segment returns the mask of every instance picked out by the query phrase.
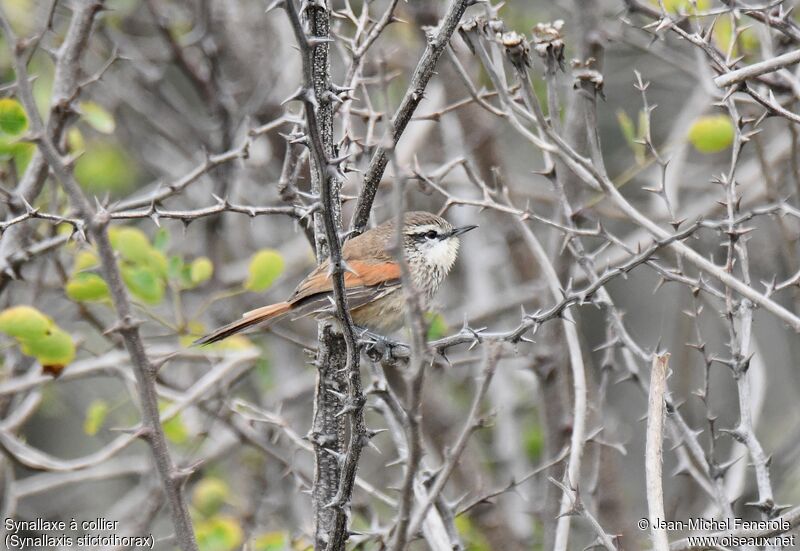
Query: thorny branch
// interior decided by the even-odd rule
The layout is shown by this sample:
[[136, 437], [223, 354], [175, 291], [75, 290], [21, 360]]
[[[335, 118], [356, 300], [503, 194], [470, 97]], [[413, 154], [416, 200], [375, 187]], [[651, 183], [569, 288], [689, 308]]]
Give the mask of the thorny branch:
[[117, 263], [106, 229], [109, 221], [107, 212], [95, 210], [88, 201], [72, 174], [62, 161], [61, 155], [46, 132], [46, 128], [39, 115], [28, 78], [24, 49], [17, 39], [5, 13], [0, 9], [0, 23], [12, 51], [17, 78], [17, 92], [30, 119], [33, 136], [44, 160], [54, 173], [68, 195], [73, 206], [79, 213], [97, 246], [105, 276], [109, 285], [118, 320], [113, 330], [121, 334], [135, 369], [143, 420], [139, 435], [148, 443], [169, 503], [178, 544], [183, 551], [192, 551], [198, 549], [183, 491], [184, 482], [192, 472], [178, 469], [171, 458], [160, 419], [155, 386], [156, 370], [147, 355]]
[[[0, 226], [4, 307], [62, 295], [72, 243], [95, 242], [113, 304], [69, 303], [50, 312], [75, 336], [79, 357], [56, 381], [15, 346], [6, 346], [0, 387], [0, 443], [7, 457], [0, 469], [4, 517], [91, 482], [132, 480], [117, 508], [144, 530], [154, 524], [163, 501], [170, 505], [179, 546], [194, 546], [183, 486], [206, 480], [205, 464], [219, 465], [242, 448], [258, 457], [256, 468], [214, 469], [254, 494], [236, 506], [248, 546], [260, 530], [281, 530], [286, 543], [339, 551], [349, 545], [408, 549], [420, 538], [435, 551], [485, 544], [496, 549], [526, 548], [553, 539], [556, 550], [590, 545], [625, 549], [641, 539], [627, 510], [648, 503], [651, 518], [682, 518], [695, 509], [725, 520], [755, 515], [796, 528], [800, 515], [775, 500], [797, 500], [789, 485], [799, 452], [790, 404], [776, 434], [761, 434], [771, 410], [760, 405], [766, 391], [778, 401], [796, 394], [787, 351], [799, 326], [800, 267], [794, 248], [800, 221], [797, 134], [799, 29], [785, 3], [676, 7], [627, 1], [622, 25], [602, 15], [599, 3], [560, 5], [562, 20], [519, 29], [518, 6], [482, 3], [483, 16], [460, 23], [471, 1], [451, 0], [436, 28], [426, 30], [421, 57], [407, 56], [409, 30], [431, 20], [432, 10], [393, 0], [356, 4], [279, 0], [290, 21], [202, 0], [197, 6], [149, 2], [150, 14], [127, 16], [90, 34], [102, 2], [78, 2], [67, 18], [53, 1], [29, 41], [10, 40], [17, 81], [0, 87], [0, 93], [21, 98], [32, 123], [27, 138], [39, 147], [20, 177], [6, 161], [0, 195], [8, 207]], [[323, 322], [316, 343], [299, 326], [270, 328], [270, 348], [220, 349], [184, 350], [172, 338], [188, 330], [181, 300], [201, 317], [223, 298], [245, 305], [244, 291], [230, 287], [209, 296], [170, 288], [176, 319], [129, 296], [104, 228], [113, 223], [164, 225], [219, 219], [226, 213], [245, 214], [260, 233], [240, 242], [245, 217], [228, 216], [220, 240], [231, 264], [213, 262], [229, 282], [242, 270], [240, 244], [279, 247], [288, 273], [275, 285], [282, 290], [306, 270], [304, 237], [279, 246], [281, 221], [293, 220], [317, 246], [317, 261], [330, 260], [339, 335]], [[345, 294], [342, 239], [366, 230], [388, 164], [392, 162], [394, 215], [420, 207], [456, 220], [477, 216], [483, 229], [467, 238], [442, 294], [442, 320], [465, 319], [453, 332], [419, 308], [404, 268], [409, 344], [354, 331]], [[28, 437], [26, 422], [53, 399], [45, 396], [101, 377], [116, 381], [140, 402], [142, 426], [106, 440], [92, 452], [70, 459]], [[89, 201], [74, 179], [67, 135], [85, 98], [104, 104], [119, 120], [115, 138], [130, 144], [146, 129], [137, 157], [152, 182], [131, 196]], [[691, 150], [684, 112], [721, 114], [731, 125], [732, 142], [712, 155]], [[43, 120], [34, 116], [32, 92], [39, 53], [55, 55], [54, 93]], [[632, 57], [641, 71], [619, 73], [612, 62], [562, 57], [608, 38]], [[518, 368], [544, 350], [564, 351], [559, 386], [548, 386], [547, 374]], [[193, 444], [169, 450], [160, 424], [180, 418], [191, 428]], [[623, 142], [610, 114], [632, 105], [642, 110]], [[656, 549], [695, 549], [683, 533], [656, 531]], [[649, 372], [663, 345], [678, 364], [666, 395], [665, 371]], [[141, 437], [149, 444], [157, 470], [142, 469], [130, 446]], [[537, 456], [541, 430], [556, 432], [568, 446]], [[675, 109], [672, 78], [693, 87], [691, 105]], [[563, 415], [546, 420], [542, 391], [558, 391]], [[783, 529], [725, 531], [707, 535], [771, 537], [786, 534]], [[256, 357], [273, 381], [252, 393]], [[303, 353], [316, 354], [317, 383], [300, 366]], [[393, 155], [402, 135], [414, 157], [411, 164]], [[632, 435], [647, 437], [646, 453], [627, 453]], [[292, 83], [302, 116], [281, 105]], [[311, 432], [301, 435], [313, 393], [316, 409]], [[409, 380], [405, 395], [386, 382], [397, 374]], [[186, 86], [199, 95], [200, 109], [183, 101]], [[540, 503], [549, 486], [557, 490], [554, 508]], [[647, 471], [647, 482], [620, 474], [630, 468]], [[426, 93], [437, 98], [421, 115], [415, 113]], [[352, 206], [351, 233], [343, 232], [342, 218]], [[592, 19], [592, 36], [581, 36], [583, 18]], [[49, 171], [62, 186], [45, 193]], [[102, 334], [109, 315], [116, 317], [112, 335]], [[172, 28], [172, 16], [187, 16], [186, 25]], [[19, 474], [11, 462], [43, 473]], [[652, 283], [658, 292], [652, 299], [642, 290]], [[457, 28], [468, 47], [450, 38]], [[493, 427], [484, 412], [500, 412]], [[632, 421], [650, 409], [647, 424]], [[402, 98], [391, 119], [391, 98]], [[737, 397], [720, 404], [722, 390]], [[367, 444], [381, 453], [360, 454]]]

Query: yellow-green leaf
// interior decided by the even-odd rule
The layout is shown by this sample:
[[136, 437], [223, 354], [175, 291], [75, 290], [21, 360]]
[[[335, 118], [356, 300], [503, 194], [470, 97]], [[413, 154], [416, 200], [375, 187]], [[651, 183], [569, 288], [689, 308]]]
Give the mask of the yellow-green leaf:
[[461, 535], [466, 548], [472, 551], [490, 551], [491, 547], [486, 538], [480, 531], [471, 521], [468, 515], [459, 515], [455, 520], [455, 525], [457, 530]]
[[[667, 12], [674, 14], [683, 13], [695, 13], [695, 9], [691, 0], [664, 0], [664, 6]], [[709, 9], [711, 3], [710, 0], [697, 0], [696, 2], [697, 10], [704, 11]], [[658, 0], [651, 0], [651, 2], [656, 8], [660, 7]]]
[[691, 126], [688, 137], [693, 146], [701, 153], [713, 153], [725, 150], [733, 143], [735, 133], [733, 125], [729, 117], [725, 115], [711, 115], [699, 117]]
[[190, 265], [190, 280], [196, 285], [206, 281], [212, 277], [214, 268], [212, 261], [206, 257], [201, 257], [194, 260]]
[[239, 548], [243, 539], [243, 532], [236, 519], [223, 515], [218, 515], [202, 521], [196, 524], [196, 534], [198, 546], [201, 551], [231, 551]]
[[76, 301], [97, 301], [105, 299], [109, 296], [109, 288], [105, 281], [97, 274], [90, 272], [79, 272], [72, 276], [68, 281], [65, 288], [66, 293], [69, 298]]
[[122, 193], [129, 190], [135, 182], [137, 177], [136, 166], [124, 150], [111, 143], [87, 143], [85, 152], [76, 162], [74, 172], [76, 179], [86, 190], [92, 193], [103, 193], [107, 192]]
[[165, 435], [167, 439], [176, 444], [184, 444], [189, 438], [189, 431], [179, 414], [162, 424]]
[[426, 318], [428, 322], [428, 327], [427, 340], [436, 340], [444, 337], [448, 329], [446, 322], [441, 314], [433, 312], [426, 313]]
[[540, 461], [544, 448], [544, 433], [540, 424], [534, 422], [526, 431], [524, 435], [524, 446], [528, 456], [531, 461]]
[[28, 127], [28, 119], [24, 109], [17, 100], [9, 98], [0, 99], [0, 130], [8, 135], [17, 136], [23, 133]]
[[282, 532], [269, 532], [258, 535], [253, 541], [253, 551], [282, 551], [288, 548], [288, 538], [286, 533]]
[[112, 134], [115, 129], [115, 121], [113, 116], [108, 111], [98, 104], [94, 102], [80, 102], [80, 111], [85, 121], [97, 131], [106, 134]]
[[161, 277], [166, 278], [168, 271], [168, 261], [163, 252], [152, 247], [146, 256], [145, 265], [149, 267]]
[[75, 259], [73, 270], [77, 272], [95, 267], [99, 265], [99, 260], [94, 251], [85, 249], [78, 252]]
[[51, 319], [32, 307], [28, 306], [18, 306], [7, 309], [0, 314], [0, 331], [16, 338], [24, 354], [35, 357], [44, 368], [46, 372], [56, 375], [75, 358], [75, 346], [70, 335], [58, 327]]
[[109, 407], [106, 401], [101, 399], [93, 400], [87, 409], [83, 427], [86, 434], [92, 436], [96, 435], [97, 433], [103, 425], [109, 411]]
[[22, 350], [25, 354], [35, 357], [42, 366], [52, 368], [61, 368], [71, 362], [75, 356], [75, 345], [70, 335], [58, 327], [53, 325], [45, 334], [37, 338], [21, 340]]
[[83, 153], [85, 150], [85, 141], [83, 135], [78, 127], [72, 126], [67, 133], [67, 147], [70, 153], [74, 154]]
[[280, 275], [284, 268], [284, 261], [279, 252], [271, 249], [262, 249], [252, 257], [248, 270], [248, 277], [245, 283], [245, 289], [258, 292], [268, 289]]
[[25, 171], [37, 147], [33, 143], [25, 142], [18, 142], [14, 144], [12, 154], [18, 174], [23, 174]]
[[0, 313], [0, 331], [21, 340], [35, 339], [43, 337], [46, 333], [54, 324], [49, 318], [33, 307], [27, 306], [17, 306], [5, 310]]
[[123, 280], [133, 295], [150, 304], [159, 304], [163, 298], [165, 288], [165, 284], [163, 280], [155, 271], [148, 267], [134, 265], [130, 266], [123, 266], [121, 271]]
[[109, 231], [109, 238], [114, 249], [119, 252], [122, 258], [131, 262], [139, 264], [147, 264], [152, 247], [146, 234], [137, 228], [131, 227], [112, 227]]
[[203, 516], [208, 517], [215, 515], [221, 508], [230, 496], [230, 490], [226, 482], [216, 477], [206, 477], [195, 486], [192, 496], [192, 504]]
[[618, 123], [623, 135], [630, 146], [636, 138], [636, 131], [633, 123], [631, 119], [625, 111], [620, 109], [616, 112]]

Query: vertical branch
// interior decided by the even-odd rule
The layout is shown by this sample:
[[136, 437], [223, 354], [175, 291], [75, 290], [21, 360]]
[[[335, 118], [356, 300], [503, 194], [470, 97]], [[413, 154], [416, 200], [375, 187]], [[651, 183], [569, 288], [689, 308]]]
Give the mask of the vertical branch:
[[[334, 499], [338, 491], [341, 477], [341, 459], [344, 455], [346, 432], [346, 417], [337, 413], [344, 407], [343, 395], [347, 387], [345, 376], [347, 347], [341, 334], [334, 333], [329, 325], [323, 322], [318, 329], [318, 355], [315, 363], [317, 370], [312, 431], [314, 435], [315, 472], [312, 492], [315, 526], [315, 548], [324, 548], [334, 524], [334, 510], [328, 506]], [[310, 89], [317, 100], [315, 114], [324, 157], [311, 154], [311, 191], [316, 196], [322, 196], [326, 178], [325, 158], [333, 156], [333, 127], [331, 103], [326, 94], [330, 86], [329, 34], [330, 14], [325, 2], [318, 4], [312, 2], [302, 5], [306, 10], [308, 32], [310, 39], [320, 41], [307, 52], [301, 51], [302, 56], [309, 56], [312, 71]], [[334, 180], [330, 201], [324, 202], [327, 213], [319, 213], [314, 216], [314, 235], [318, 262], [323, 262], [330, 254], [329, 238], [326, 232], [324, 216], [333, 217], [337, 236], [341, 223], [341, 207], [338, 195], [340, 183]]]
[[[395, 221], [394, 254], [400, 267], [403, 295], [407, 305], [405, 316], [406, 324], [410, 329], [412, 343], [410, 360], [408, 370], [411, 376], [407, 391], [408, 395], [408, 408], [405, 413], [408, 447], [399, 509], [392, 542], [389, 548], [394, 551], [404, 551], [410, 535], [416, 533], [409, 529], [411, 514], [423, 452], [421, 431], [423, 387], [426, 365], [425, 357], [427, 350], [427, 332], [421, 296], [417, 290], [413, 280], [405, 253], [403, 228], [405, 215], [405, 187], [407, 180], [398, 165], [394, 149], [394, 143], [387, 138], [391, 133], [387, 131], [385, 147], [390, 158], [395, 179], [394, 188]], [[381, 79], [386, 112], [389, 107], [388, 90], [385, 77], [385, 64], [381, 63]]]
[[662, 451], [665, 410], [666, 379], [669, 354], [657, 354], [653, 356], [648, 404], [645, 461], [646, 487], [649, 519], [655, 551], [668, 551], [669, 545], [666, 529], [658, 526], [665, 518], [662, 482]]
[[68, 196], [73, 208], [79, 213], [97, 247], [103, 273], [108, 284], [113, 304], [118, 316], [118, 322], [112, 329], [121, 334], [133, 364], [142, 415], [142, 426], [139, 431], [140, 436], [148, 443], [168, 501], [179, 547], [184, 551], [197, 551], [197, 546], [187, 505], [183, 493], [183, 484], [192, 471], [177, 469], [172, 460], [160, 420], [157, 391], [155, 384], [157, 369], [147, 356], [132, 309], [106, 229], [111, 219], [106, 210], [95, 211], [72, 174], [63, 161], [58, 150], [48, 134], [35, 103], [26, 66], [26, 58], [23, 46], [17, 39], [4, 12], [0, 9], [0, 23], [11, 48], [17, 80], [18, 95], [29, 117], [32, 134], [45, 163], [52, 169]]
[[[572, 376], [574, 400], [573, 419], [569, 458], [565, 475], [567, 482], [560, 506], [554, 549], [565, 551], [567, 549], [571, 520], [570, 510], [573, 504], [577, 502], [577, 486], [580, 479], [581, 465], [585, 441], [587, 409], [587, 394], [585, 370], [576, 324], [565, 315], [562, 323], [567, 345]], [[549, 291], [556, 300], [561, 296], [562, 290], [557, 274], [538, 239], [523, 221], [518, 221], [521, 231], [545, 277]]]
[[[342, 255], [339, 233], [341, 222], [339, 191], [344, 159], [334, 157], [331, 101], [334, 96], [330, 86], [328, 51], [330, 12], [328, 3], [310, 2], [304, 5], [312, 34], [307, 35], [293, 0], [279, 0], [276, 4], [286, 10], [301, 53], [304, 82], [292, 98], [303, 102], [306, 121], [307, 140], [311, 151], [313, 185], [321, 200], [321, 213], [315, 217], [315, 232], [318, 252], [327, 252], [336, 313], [341, 329], [341, 336], [333, 333], [330, 327], [323, 327], [320, 332], [320, 351], [317, 358], [318, 380], [316, 395], [313, 433], [317, 463], [313, 496], [315, 515], [315, 548], [342, 551], [348, 538], [347, 523], [358, 462], [362, 448], [368, 439], [363, 413], [365, 401], [360, 374], [359, 350], [345, 292], [344, 279], [345, 264]], [[342, 386], [346, 380], [347, 400], [334, 401], [328, 395], [339, 392], [331, 386]], [[349, 438], [343, 451], [344, 429], [341, 423], [346, 415], [349, 419]], [[322, 454], [333, 456], [335, 464], [327, 458], [323, 459]], [[329, 387], [330, 379], [336, 381]]]

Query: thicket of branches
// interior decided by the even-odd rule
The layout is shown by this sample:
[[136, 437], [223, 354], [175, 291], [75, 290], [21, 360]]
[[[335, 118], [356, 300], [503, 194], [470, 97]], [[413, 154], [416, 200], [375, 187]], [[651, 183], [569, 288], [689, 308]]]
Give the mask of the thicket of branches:
[[[0, 131], [0, 333], [0, 472], [2, 536], [41, 537], [48, 533], [10, 528], [5, 520], [114, 519], [120, 524], [103, 535], [154, 536], [156, 547], [188, 550], [369, 549], [693, 549], [693, 531], [659, 529], [655, 519], [775, 520], [782, 528], [701, 530], [701, 534], [765, 536], [789, 534], [800, 521], [797, 333], [800, 329], [800, 27], [789, 2], [601, 0], [549, 3], [338, 1], [213, 2], [208, 0], [21, 0], [2, 4]], [[406, 331], [376, 339], [353, 326], [343, 291], [342, 242], [409, 209], [435, 211], [455, 223], [481, 225], [464, 238], [458, 263], [429, 313], [413, 306]], [[285, 323], [201, 349], [189, 345], [196, 337], [256, 306], [282, 300], [314, 265], [330, 257], [337, 321]]]

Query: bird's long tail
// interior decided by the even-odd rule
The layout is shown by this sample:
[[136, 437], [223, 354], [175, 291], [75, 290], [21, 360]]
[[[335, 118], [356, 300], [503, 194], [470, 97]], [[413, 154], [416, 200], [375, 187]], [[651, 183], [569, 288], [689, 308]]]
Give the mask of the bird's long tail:
[[270, 321], [274, 321], [286, 314], [291, 310], [291, 304], [287, 302], [282, 302], [271, 305], [262, 307], [245, 313], [241, 319], [221, 327], [206, 335], [194, 341], [193, 345], [204, 345], [214, 343], [240, 332], [255, 325]]

